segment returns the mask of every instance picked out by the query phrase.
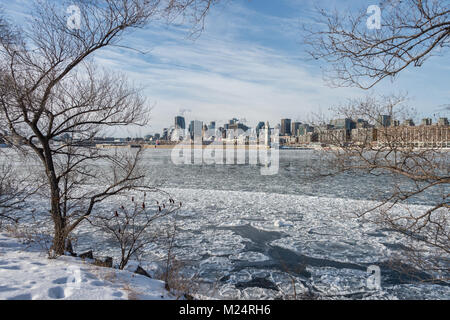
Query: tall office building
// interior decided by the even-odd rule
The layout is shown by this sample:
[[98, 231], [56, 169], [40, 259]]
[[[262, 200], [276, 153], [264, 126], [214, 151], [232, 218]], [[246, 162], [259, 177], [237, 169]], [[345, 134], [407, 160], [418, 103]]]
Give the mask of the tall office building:
[[164, 128], [163, 130], [163, 134], [162, 139], [164, 140], [168, 140], [168, 135], [169, 133], [168, 128]]
[[261, 121], [261, 123], [260, 121], [256, 127], [256, 131], [258, 137], [260, 132], [264, 127], [265, 125], [265, 123]]
[[379, 127], [387, 127], [391, 126], [392, 118], [390, 115], [380, 115], [377, 122], [376, 126]]
[[349, 118], [344, 118], [346, 119], [339, 119], [331, 120], [330, 124], [336, 129], [343, 129], [350, 130], [356, 128], [356, 124], [353, 120]]
[[299, 134], [299, 129], [302, 123], [300, 122], [292, 122], [291, 130], [291, 134], [294, 136], [298, 136]]
[[281, 122], [280, 135], [283, 136], [289, 135], [289, 137], [292, 133], [291, 132], [291, 119], [282, 119]]
[[201, 141], [202, 139], [203, 123], [202, 121], [194, 120], [190, 122], [190, 124], [189, 128], [191, 139], [192, 139], [196, 141], [199, 140]]
[[175, 116], [175, 129], [183, 129], [183, 131], [186, 127], [185, 122], [185, 118], [181, 116], [177, 116], [176, 118]]

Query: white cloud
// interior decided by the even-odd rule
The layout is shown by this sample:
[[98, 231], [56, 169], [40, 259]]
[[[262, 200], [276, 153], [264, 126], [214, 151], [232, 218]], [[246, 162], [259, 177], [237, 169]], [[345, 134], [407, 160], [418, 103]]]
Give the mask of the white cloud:
[[[215, 20], [214, 31], [208, 30], [194, 41], [185, 38], [185, 34], [178, 27], [173, 30], [163, 28], [163, 36], [154, 29], [140, 32], [127, 40], [127, 45], [150, 51], [147, 55], [116, 49], [105, 51], [97, 60], [103, 64], [126, 72], [130, 78], [146, 86], [145, 93], [155, 105], [152, 114], [152, 131], [171, 126], [178, 111], [183, 108], [192, 110], [187, 120], [197, 119], [205, 121], [215, 120], [224, 121], [233, 117], [247, 118], [249, 125], [254, 125], [259, 121], [277, 122], [283, 117], [299, 118], [320, 107], [325, 110], [340, 97], [356, 90], [349, 89], [331, 89], [325, 86], [320, 74], [312, 74], [307, 63], [291, 52], [286, 52], [262, 45], [249, 39], [237, 39], [235, 30], [222, 37], [220, 31], [230, 25], [244, 32], [247, 26], [238, 16], [239, 28], [232, 16], [224, 17], [222, 13], [222, 19]], [[148, 39], [148, 49], [143, 49], [144, 39]], [[218, 26], [219, 22], [227, 25]], [[276, 19], [271, 16], [270, 21]]]

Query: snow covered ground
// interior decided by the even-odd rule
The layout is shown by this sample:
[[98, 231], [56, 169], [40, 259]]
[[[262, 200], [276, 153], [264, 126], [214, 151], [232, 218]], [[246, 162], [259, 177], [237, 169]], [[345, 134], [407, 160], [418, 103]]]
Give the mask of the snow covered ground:
[[78, 258], [64, 256], [57, 259], [48, 259], [46, 253], [36, 246], [29, 246], [22, 244], [19, 240], [0, 232], [0, 300], [41, 300], [54, 299], [87, 300], [148, 299], [154, 300], [175, 299], [164, 288], [163, 282], [130, 272], [94, 266]]

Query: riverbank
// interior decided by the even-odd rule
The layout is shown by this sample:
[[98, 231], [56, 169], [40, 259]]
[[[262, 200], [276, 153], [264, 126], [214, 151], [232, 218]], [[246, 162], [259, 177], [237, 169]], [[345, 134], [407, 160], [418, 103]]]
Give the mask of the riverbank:
[[78, 258], [63, 256], [56, 259], [49, 259], [46, 253], [38, 245], [23, 244], [21, 240], [13, 237], [9, 234], [2, 232], [0, 236], [0, 300], [171, 300], [175, 298], [165, 290], [163, 281], [155, 280], [129, 271], [95, 266]]

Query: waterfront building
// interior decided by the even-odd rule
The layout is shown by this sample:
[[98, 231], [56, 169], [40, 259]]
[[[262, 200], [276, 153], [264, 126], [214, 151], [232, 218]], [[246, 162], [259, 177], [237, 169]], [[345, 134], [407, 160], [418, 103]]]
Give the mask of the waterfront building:
[[341, 129], [350, 130], [356, 127], [356, 126], [355, 122], [351, 119], [350, 118], [346, 118], [344, 119], [339, 119], [331, 120], [330, 123], [331, 126], [336, 129]]
[[186, 129], [185, 120], [185, 118], [181, 116], [177, 116], [176, 118], [175, 116], [175, 129], [182, 129], [182, 130]]
[[391, 126], [392, 118], [390, 115], [380, 115], [378, 118], [378, 120], [376, 126], [379, 127], [387, 127]]
[[270, 147], [271, 146], [270, 135], [270, 128], [269, 123], [267, 120], [265, 126], [265, 131], [264, 142], [266, 147]]
[[303, 124], [300, 122], [292, 122], [291, 129], [291, 135], [295, 136], [299, 136], [299, 132], [300, 126]]
[[430, 118], [426, 118], [422, 119], [422, 125], [432, 125], [432, 119]]
[[264, 128], [265, 124], [262, 120], [261, 123], [260, 121], [256, 127], [256, 133], [259, 138], [259, 135], [260, 131]]
[[281, 119], [280, 136], [288, 136], [292, 135], [291, 128], [291, 119]]
[[189, 130], [191, 139], [192, 140], [196, 143], [200, 143], [202, 141], [203, 131], [203, 123], [202, 121], [194, 120], [190, 122]]
[[440, 118], [438, 120], [438, 125], [443, 126], [447, 126], [449, 125], [449, 121], [448, 118], [444, 117]]
[[351, 142], [357, 145], [367, 145], [371, 144], [375, 141], [377, 141], [377, 129], [372, 127], [358, 127], [356, 128], [351, 130]]
[[390, 146], [414, 148], [414, 147], [421, 148], [433, 148], [450, 147], [450, 125], [443, 126], [435, 125], [424, 125], [422, 126], [403, 126], [386, 128], [382, 130], [378, 130], [377, 139], [379, 147], [388, 145]]
[[299, 127], [298, 131], [298, 135], [301, 136], [306, 135], [306, 134], [314, 132], [314, 127], [311, 126], [307, 124], [301, 124]]

